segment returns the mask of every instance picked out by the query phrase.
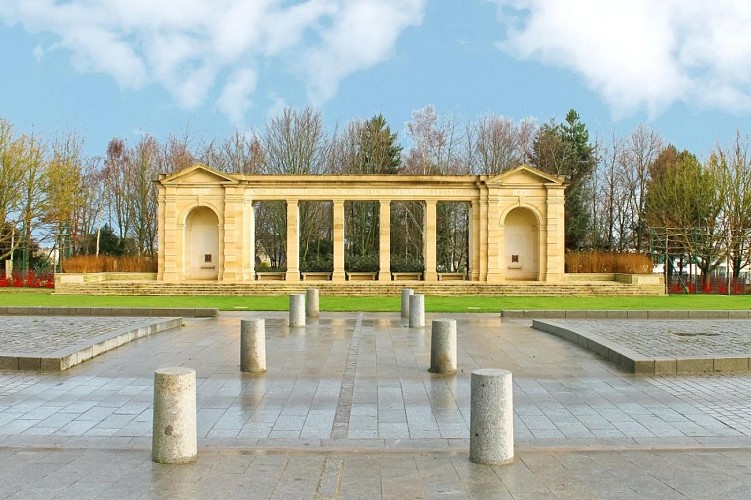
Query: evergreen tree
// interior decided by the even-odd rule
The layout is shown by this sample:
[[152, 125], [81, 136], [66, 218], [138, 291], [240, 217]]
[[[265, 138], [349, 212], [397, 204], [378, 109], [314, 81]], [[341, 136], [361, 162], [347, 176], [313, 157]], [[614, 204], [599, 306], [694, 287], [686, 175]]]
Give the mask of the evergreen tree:
[[397, 141], [397, 133], [392, 133], [383, 115], [380, 114], [363, 123], [359, 131], [358, 165], [362, 173], [385, 174], [397, 174], [401, 163], [401, 154], [402, 148]]
[[533, 165], [543, 171], [564, 177], [568, 184], [565, 195], [565, 242], [567, 249], [580, 249], [586, 245], [585, 239], [591, 222], [591, 215], [587, 208], [586, 192], [585, 187], [593, 174], [596, 163], [595, 147], [589, 143], [589, 134], [585, 124], [580, 121], [580, 117], [576, 111], [572, 109], [567, 113], [564, 123], [558, 124], [553, 121], [540, 127], [533, 143], [533, 148], [530, 158]]

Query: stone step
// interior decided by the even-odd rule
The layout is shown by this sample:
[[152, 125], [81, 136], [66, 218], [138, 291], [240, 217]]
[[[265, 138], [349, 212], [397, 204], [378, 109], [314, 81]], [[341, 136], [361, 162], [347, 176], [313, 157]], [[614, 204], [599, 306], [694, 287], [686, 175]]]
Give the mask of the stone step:
[[513, 296], [558, 296], [562, 295], [585, 296], [663, 295], [664, 291], [662, 285], [630, 285], [614, 282], [567, 282], [556, 284], [537, 282], [527, 282], [492, 284], [472, 282], [431, 283], [419, 282], [364, 282], [360, 283], [304, 282], [255, 282], [221, 283], [193, 282], [168, 283], [152, 281], [144, 282], [132, 281], [128, 282], [111, 281], [81, 284], [68, 284], [55, 290], [55, 294], [68, 295], [229, 295], [284, 295], [301, 292], [310, 287], [318, 288], [322, 294], [337, 296], [376, 296], [399, 295], [403, 288], [413, 288], [415, 292], [428, 295]]

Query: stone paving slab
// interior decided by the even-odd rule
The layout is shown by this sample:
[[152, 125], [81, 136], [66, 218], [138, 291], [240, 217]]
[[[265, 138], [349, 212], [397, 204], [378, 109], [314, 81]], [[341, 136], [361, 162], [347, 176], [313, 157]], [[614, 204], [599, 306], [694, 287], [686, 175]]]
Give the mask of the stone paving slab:
[[182, 318], [132, 317], [94, 317], [78, 318], [73, 322], [68, 316], [0, 316], [0, 370], [25, 370], [62, 371], [129, 342], [153, 334], [182, 326]]
[[152, 463], [147, 450], [44, 449], [0, 448], [0, 485], [3, 497], [16, 499], [47, 498], [79, 500], [83, 498], [128, 500], [132, 499], [297, 498], [331, 499], [346, 498], [403, 498], [426, 499], [435, 497], [518, 499], [627, 499], [640, 498], [679, 499], [746, 499], [751, 481], [751, 455], [745, 451], [721, 450], [658, 450], [593, 452], [572, 450], [549, 452], [521, 452], [512, 464], [497, 466], [480, 465], [469, 462], [466, 453], [456, 451], [444, 453], [345, 452], [275, 452], [204, 450], [196, 463], [178, 465]]
[[687, 320], [667, 319], [601, 320], [592, 319], [586, 320], [571, 319], [559, 320], [533, 320], [532, 328], [556, 335], [593, 352], [631, 373], [650, 375], [679, 375], [709, 373], [743, 373], [751, 371], [751, 320], [707, 319]]

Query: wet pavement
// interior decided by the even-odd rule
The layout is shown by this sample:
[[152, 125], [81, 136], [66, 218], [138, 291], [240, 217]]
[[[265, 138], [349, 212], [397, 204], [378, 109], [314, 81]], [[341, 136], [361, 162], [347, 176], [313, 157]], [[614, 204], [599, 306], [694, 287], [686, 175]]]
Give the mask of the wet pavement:
[[[745, 498], [751, 483], [751, 375], [641, 376], [629, 374], [579, 346], [532, 328], [530, 319], [502, 320], [497, 314], [428, 315], [425, 329], [412, 328], [396, 313], [326, 313], [303, 328], [288, 328], [285, 313], [238, 312], [207, 319], [185, 319], [185, 326], [136, 340], [60, 373], [0, 372], [0, 496], [31, 498], [208, 498], [220, 495], [249, 498], [427, 498], [447, 496], [466, 498], [702, 498]], [[169, 366], [186, 366], [197, 370], [198, 462], [179, 466], [154, 464], [150, 461], [153, 370]], [[504, 368], [514, 373], [516, 463], [506, 466], [483, 466], [468, 462], [470, 371], [481, 368]], [[459, 373], [449, 376], [430, 374], [430, 319], [457, 319]], [[258, 376], [239, 371], [240, 319], [266, 317], [267, 372]]]

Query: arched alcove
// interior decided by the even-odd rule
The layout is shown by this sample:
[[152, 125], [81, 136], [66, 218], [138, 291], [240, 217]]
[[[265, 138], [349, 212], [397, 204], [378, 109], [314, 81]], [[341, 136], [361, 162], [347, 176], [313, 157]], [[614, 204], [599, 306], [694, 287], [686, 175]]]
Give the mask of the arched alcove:
[[217, 215], [209, 207], [196, 207], [187, 215], [185, 227], [185, 279], [198, 279], [205, 280], [218, 279], [220, 264], [219, 233], [219, 223]]
[[504, 221], [504, 260], [505, 276], [507, 280], [537, 280], [539, 275], [539, 241], [537, 220], [533, 212], [527, 208], [517, 207], [508, 212]]

